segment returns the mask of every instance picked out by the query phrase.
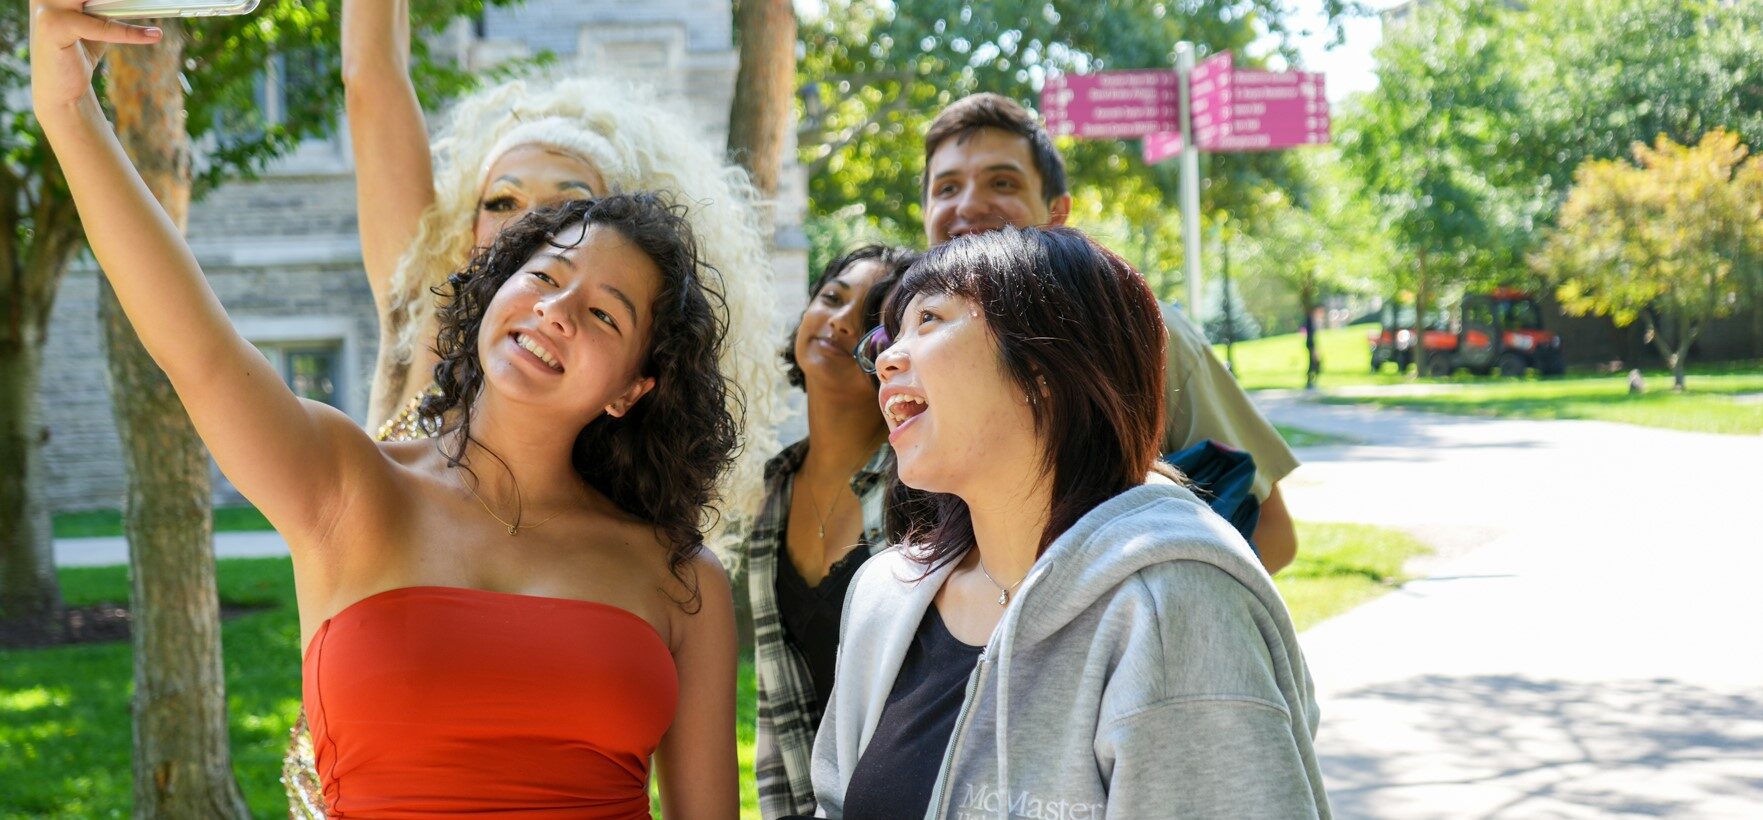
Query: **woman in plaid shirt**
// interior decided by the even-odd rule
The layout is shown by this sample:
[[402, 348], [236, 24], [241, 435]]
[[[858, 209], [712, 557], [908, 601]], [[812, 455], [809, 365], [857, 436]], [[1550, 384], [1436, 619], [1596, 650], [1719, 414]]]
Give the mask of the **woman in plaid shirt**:
[[755, 632], [758, 705], [756, 775], [762, 814], [767, 818], [814, 811], [809, 764], [815, 733], [830, 693], [844, 595], [853, 574], [865, 559], [888, 543], [884, 530], [884, 497], [893, 454], [886, 443], [886, 426], [876, 403], [876, 382], [858, 367], [852, 351], [878, 321], [881, 306], [902, 273], [919, 256], [910, 250], [870, 245], [835, 259], [811, 286], [810, 301], [782, 351], [790, 383], [807, 393], [808, 437], [789, 446], [765, 466], [766, 498], [744, 547]]

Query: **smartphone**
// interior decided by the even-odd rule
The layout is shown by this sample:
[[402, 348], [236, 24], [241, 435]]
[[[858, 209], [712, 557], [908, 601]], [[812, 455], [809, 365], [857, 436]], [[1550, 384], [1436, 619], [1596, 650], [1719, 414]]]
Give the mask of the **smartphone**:
[[97, 16], [120, 19], [175, 17], [198, 17], [245, 14], [254, 10], [261, 0], [89, 0], [82, 9], [85, 13]]

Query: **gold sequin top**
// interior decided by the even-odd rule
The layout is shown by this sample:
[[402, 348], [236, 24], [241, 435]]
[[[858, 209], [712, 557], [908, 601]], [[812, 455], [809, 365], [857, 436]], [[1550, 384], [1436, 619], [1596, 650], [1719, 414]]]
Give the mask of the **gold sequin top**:
[[403, 441], [430, 438], [436, 435], [440, 429], [439, 419], [425, 418], [420, 415], [420, 405], [425, 398], [440, 394], [440, 388], [431, 384], [428, 388], [411, 397], [402, 407], [399, 412], [383, 423], [374, 436], [377, 441]]

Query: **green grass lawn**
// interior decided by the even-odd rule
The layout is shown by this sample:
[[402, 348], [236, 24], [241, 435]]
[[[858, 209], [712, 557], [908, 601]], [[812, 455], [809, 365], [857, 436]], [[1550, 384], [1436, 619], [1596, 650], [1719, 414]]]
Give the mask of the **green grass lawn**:
[[1687, 375], [1684, 393], [1671, 393], [1669, 372], [1646, 372], [1648, 391], [1641, 395], [1629, 395], [1626, 375], [1591, 375], [1549, 379], [1498, 380], [1443, 384], [1438, 391], [1421, 394], [1327, 396], [1324, 401], [1343, 403], [1366, 402], [1388, 407], [1403, 407], [1445, 413], [1539, 419], [1591, 419], [1698, 432], [1750, 435], [1763, 434], [1763, 363], [1752, 363], [1749, 367], [1735, 366], [1695, 368]]
[[1356, 440], [1350, 437], [1314, 431], [1276, 423], [1274, 426], [1276, 430], [1289, 446], [1293, 448], [1327, 446], [1356, 443]]
[[[1691, 366], [1683, 393], [1672, 393], [1670, 373], [1662, 370], [1645, 371], [1648, 393], [1630, 397], [1626, 374], [1579, 374], [1555, 379], [1478, 377], [1463, 372], [1449, 379], [1411, 380], [1396, 374], [1390, 364], [1379, 374], [1370, 374], [1367, 336], [1374, 324], [1324, 330], [1319, 337], [1324, 357], [1323, 400], [1338, 403], [1366, 403], [1458, 414], [1540, 419], [1593, 419], [1688, 431], [1751, 435], [1763, 433], [1763, 361]], [[1301, 336], [1288, 334], [1236, 344], [1237, 379], [1248, 389], [1302, 388], [1306, 353]], [[1353, 390], [1351, 395], [1326, 394], [1330, 388], [1422, 384], [1425, 392]], [[1224, 347], [1215, 346], [1222, 358]]]
[[1297, 629], [1302, 630], [1386, 592], [1408, 578], [1402, 568], [1409, 559], [1430, 552], [1430, 548], [1403, 532], [1369, 525], [1298, 522], [1299, 552], [1293, 563], [1276, 575], [1274, 581], [1285, 599]]
[[[124, 535], [120, 510], [91, 510], [59, 513], [53, 515], [53, 535], [57, 538], [100, 537], [118, 537]], [[241, 531], [266, 531], [274, 529], [260, 512], [250, 505], [216, 507], [213, 511], [214, 530], [218, 532]]]
[[[1307, 353], [1302, 337], [1297, 334], [1284, 334], [1235, 344], [1235, 375], [1246, 389], [1299, 388], [1304, 387]], [[1365, 324], [1324, 330], [1318, 336], [1324, 365], [1320, 385], [1324, 387], [1370, 384], [1399, 384], [1405, 379], [1396, 374], [1393, 366], [1386, 366], [1384, 373], [1375, 375], [1370, 372], [1370, 351], [1366, 335], [1377, 326]], [[1214, 345], [1219, 357], [1224, 360], [1226, 353], [1224, 345]]]
[[[133, 688], [129, 646], [125, 643], [20, 651], [0, 651], [0, 818], [127, 818], [131, 799], [129, 699]], [[268, 819], [287, 816], [279, 779], [281, 754], [300, 703], [299, 635], [288, 559], [224, 559], [217, 564], [220, 593], [225, 603], [266, 605], [271, 608], [231, 620], [223, 625], [232, 748], [237, 775], [254, 815]], [[1385, 591], [1400, 579], [1401, 562], [1425, 549], [1401, 533], [1358, 525], [1299, 524], [1302, 549], [1297, 561], [1277, 578], [1300, 629]], [[61, 571], [64, 596], [71, 605], [127, 600], [128, 582], [124, 567], [68, 568]], [[742, 776], [743, 818], [759, 817], [752, 779], [754, 695], [751, 661], [744, 658], [739, 675], [737, 738]]]

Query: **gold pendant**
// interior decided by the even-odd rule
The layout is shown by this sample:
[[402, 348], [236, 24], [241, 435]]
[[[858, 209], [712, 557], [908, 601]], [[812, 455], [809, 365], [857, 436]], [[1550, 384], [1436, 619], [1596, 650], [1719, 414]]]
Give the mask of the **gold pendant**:
[[508, 533], [511, 537], [517, 535], [517, 525], [510, 525], [508, 529]]
[[1008, 591], [1001, 591], [997, 601], [998, 605], [1002, 606], [1006, 606], [1008, 601]]

